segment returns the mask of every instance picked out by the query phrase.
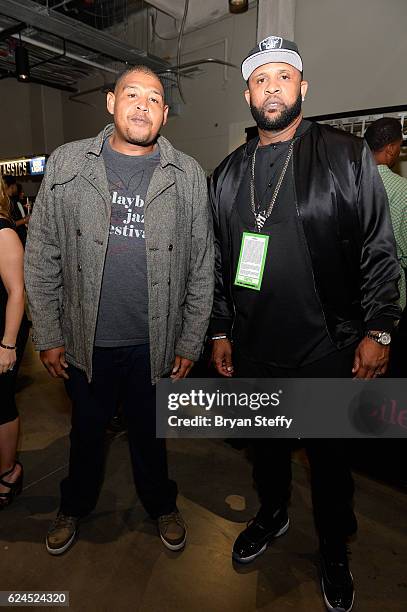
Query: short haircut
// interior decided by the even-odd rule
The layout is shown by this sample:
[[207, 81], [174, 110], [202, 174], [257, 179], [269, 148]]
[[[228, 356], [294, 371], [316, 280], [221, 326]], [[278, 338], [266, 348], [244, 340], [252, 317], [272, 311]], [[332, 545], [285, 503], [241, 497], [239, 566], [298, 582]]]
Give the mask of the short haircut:
[[389, 144], [397, 142], [403, 139], [401, 124], [400, 120], [393, 117], [383, 117], [373, 122], [367, 129], [364, 135], [364, 137], [372, 151], [375, 152], [379, 151]]
[[118, 75], [114, 84], [113, 91], [115, 91], [123, 79], [128, 75], [134, 72], [139, 72], [156, 78], [160, 83], [164, 91], [164, 86], [159, 75], [155, 72], [149, 67], [145, 65], [134, 65], [127, 68]]
[[16, 177], [11, 175], [4, 175], [3, 178], [3, 180], [6, 186], [9, 187], [12, 185], [15, 185], [17, 181], [16, 182]]

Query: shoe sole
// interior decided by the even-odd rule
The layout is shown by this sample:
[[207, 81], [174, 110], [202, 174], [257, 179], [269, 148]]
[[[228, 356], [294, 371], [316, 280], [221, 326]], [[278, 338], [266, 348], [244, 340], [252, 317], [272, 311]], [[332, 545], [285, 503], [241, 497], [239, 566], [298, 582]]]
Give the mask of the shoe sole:
[[170, 550], [174, 552], [178, 551], [184, 548], [186, 543], [186, 538], [187, 534], [185, 532], [185, 536], [183, 540], [180, 544], [172, 545], [174, 544], [169, 544], [160, 534], [160, 538], [165, 547]]
[[248, 557], [243, 558], [238, 556], [233, 553], [232, 554], [233, 559], [238, 562], [244, 564], [249, 563], [265, 552], [267, 548], [271, 543], [273, 541], [277, 538], [283, 535], [287, 532], [289, 528], [290, 520], [288, 519], [287, 523], [267, 542], [264, 545], [257, 553]]
[[77, 530], [76, 529], [74, 533], [71, 537], [62, 547], [56, 549], [54, 548], [49, 547], [47, 540], [45, 541], [46, 545], [47, 552], [52, 555], [57, 556], [62, 554], [68, 550], [72, 545], [75, 539], [77, 534]]
[[[350, 607], [346, 608], [347, 609], [343, 608], [332, 607], [332, 606], [329, 602], [325, 594], [324, 581], [322, 577], [321, 580], [321, 585], [323, 597], [325, 604], [327, 608], [330, 612], [350, 612], [352, 609], [354, 604], [355, 592], [353, 592], [353, 594], [352, 601]], [[351, 573], [350, 574], [353, 581], [353, 577]]]

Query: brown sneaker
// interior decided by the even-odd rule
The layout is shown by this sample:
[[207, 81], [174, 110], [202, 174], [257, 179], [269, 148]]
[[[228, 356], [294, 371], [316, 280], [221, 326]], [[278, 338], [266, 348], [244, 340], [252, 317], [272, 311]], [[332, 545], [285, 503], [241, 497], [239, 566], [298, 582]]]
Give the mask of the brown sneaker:
[[61, 512], [59, 512], [57, 516], [51, 524], [46, 537], [46, 547], [48, 552], [52, 555], [59, 555], [65, 552], [73, 544], [77, 531], [79, 519], [76, 517], [66, 515]]
[[163, 543], [169, 550], [176, 551], [180, 550], [185, 546], [186, 538], [186, 525], [181, 515], [177, 510], [167, 515], [163, 515], [158, 518], [157, 523], [160, 536]]

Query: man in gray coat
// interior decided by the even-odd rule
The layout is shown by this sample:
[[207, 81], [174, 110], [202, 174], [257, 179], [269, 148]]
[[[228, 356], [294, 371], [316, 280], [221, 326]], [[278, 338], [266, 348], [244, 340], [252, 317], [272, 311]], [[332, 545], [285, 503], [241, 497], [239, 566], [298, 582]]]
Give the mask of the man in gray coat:
[[114, 91], [107, 94], [107, 107], [115, 121], [94, 138], [61, 145], [50, 157], [31, 220], [27, 245], [25, 274], [34, 332], [33, 338], [42, 362], [53, 377], [63, 377], [73, 406], [69, 475], [61, 482], [61, 507], [47, 534], [46, 544], [49, 554], [62, 554], [74, 543], [79, 519], [92, 511], [96, 504], [103, 476], [105, 430], [119, 402], [126, 416], [134, 479], [138, 495], [148, 514], [157, 521], [160, 538], [169, 550], [180, 550], [185, 544], [187, 529], [176, 507], [177, 486], [168, 476], [165, 441], [155, 438], [155, 384], [161, 376], [185, 377], [199, 356], [211, 309], [213, 293], [213, 242], [204, 172], [195, 160], [176, 150], [159, 132], [167, 119], [168, 111], [161, 82], [155, 73], [143, 65], [127, 69], [118, 79]]

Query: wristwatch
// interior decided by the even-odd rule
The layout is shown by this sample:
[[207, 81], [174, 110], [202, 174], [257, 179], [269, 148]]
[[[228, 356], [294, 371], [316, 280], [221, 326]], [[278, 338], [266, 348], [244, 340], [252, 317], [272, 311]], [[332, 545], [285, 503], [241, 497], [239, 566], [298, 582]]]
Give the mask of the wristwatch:
[[386, 332], [378, 332], [368, 331], [366, 335], [369, 338], [384, 346], [390, 345], [391, 341], [391, 337], [390, 333]]

